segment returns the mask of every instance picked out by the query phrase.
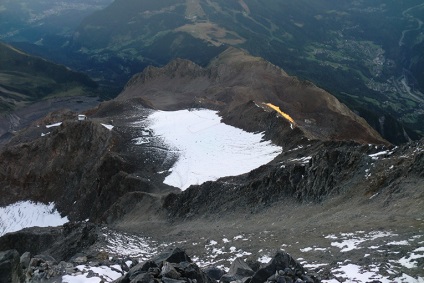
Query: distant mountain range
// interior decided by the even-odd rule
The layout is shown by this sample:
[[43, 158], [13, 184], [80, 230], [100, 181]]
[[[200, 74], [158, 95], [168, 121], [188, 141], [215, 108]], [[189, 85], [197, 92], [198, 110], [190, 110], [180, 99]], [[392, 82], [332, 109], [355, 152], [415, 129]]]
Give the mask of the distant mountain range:
[[[55, 110], [61, 109], [62, 107], [75, 109], [93, 106], [93, 103], [89, 100], [98, 100], [89, 97], [93, 97], [102, 96], [99, 91], [98, 84], [89, 78], [87, 75], [73, 71], [63, 65], [59, 65], [41, 58], [27, 54], [9, 45], [0, 42], [0, 143], [3, 138], [7, 138], [12, 132]], [[88, 103], [86, 107], [82, 105], [84, 101]]]
[[112, 3], [112, 0], [89, 0], [85, 1], [77, 0], [71, 0], [65, 1], [53, 0], [49, 1], [43, 0], [28, 1], [22, 0], [3, 0], [0, 4], [0, 15], [1, 19], [0, 36], [0, 41], [27, 41], [32, 42], [38, 45], [43, 45], [50, 37], [72, 35], [76, 27], [80, 24], [81, 20], [95, 11], [103, 8]]
[[[309, 80], [333, 94], [364, 118], [390, 142], [399, 143], [418, 138], [424, 134], [423, 124], [424, 82], [424, 42], [422, 38], [423, 6], [419, 0], [403, 1], [361, 1], [349, 2], [317, 0], [312, 3], [306, 0], [281, 2], [276, 0], [264, 1], [251, 0], [229, 1], [220, 0], [164, 1], [117, 0], [105, 8], [85, 17], [75, 29], [64, 34], [58, 31], [44, 30], [45, 36], [37, 32], [35, 37], [22, 34], [21, 38], [2, 36], [20, 48], [65, 64], [82, 71], [113, 89], [117, 93], [130, 77], [149, 65], [162, 66], [174, 58], [186, 58], [204, 66], [228, 46], [242, 48], [254, 55], [262, 57], [281, 67], [290, 74]], [[89, 3], [91, 8], [106, 5], [107, 1]], [[23, 25], [33, 27], [37, 26], [28, 21]], [[61, 13], [60, 19], [70, 18]]]

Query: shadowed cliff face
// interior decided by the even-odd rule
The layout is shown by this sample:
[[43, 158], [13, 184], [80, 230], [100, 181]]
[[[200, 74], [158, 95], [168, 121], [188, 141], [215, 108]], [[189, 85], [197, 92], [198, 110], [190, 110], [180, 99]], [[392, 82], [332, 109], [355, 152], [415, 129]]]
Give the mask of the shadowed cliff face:
[[23, 199], [30, 199], [43, 202], [49, 202], [53, 201], [58, 203], [58, 207], [63, 209], [63, 212], [69, 213], [73, 205], [80, 210], [79, 216], [88, 216], [90, 208], [86, 205], [96, 197], [97, 188], [101, 179], [101, 173], [105, 174], [108, 169], [116, 171], [118, 168], [111, 169], [107, 164], [116, 163], [124, 167], [124, 161], [110, 151], [115, 139], [108, 130], [92, 123], [80, 123], [76, 121], [70, 121], [64, 123], [56, 129], [52, 130], [50, 134], [25, 143], [18, 143], [5, 149], [1, 154], [2, 163], [0, 176], [2, 200], [2, 205]]
[[[249, 110], [253, 102], [263, 111], [279, 113], [263, 104], [270, 103], [294, 119], [293, 127], [298, 127], [308, 139], [331, 140], [350, 140], [362, 143], [368, 143], [379, 144], [387, 142], [362, 119], [355, 114], [333, 96], [309, 82], [289, 76], [281, 69], [260, 58], [251, 56], [237, 49], [230, 48], [211, 62], [207, 68], [203, 68], [189, 61], [181, 60], [176, 60], [162, 68], [149, 67], [142, 73], [133, 77], [117, 99], [122, 100], [134, 97], [141, 97], [152, 102], [155, 107], [162, 110], [173, 110], [191, 107], [201, 107], [217, 109], [226, 123], [246, 129], [256, 115], [242, 117], [242, 113]], [[285, 119], [281, 116], [282, 123], [290, 124]], [[253, 130], [262, 131], [266, 130], [259, 127]]]
[[36, 135], [33, 130], [29, 130], [14, 138], [10, 144], [4, 148], [0, 155], [0, 189], [1, 201], [0, 205], [4, 206], [22, 200], [29, 200], [43, 202], [54, 202], [60, 212], [64, 215], [69, 215], [70, 220], [101, 219], [105, 211], [122, 196], [127, 192], [136, 191], [140, 193], [153, 192], [157, 189], [155, 185], [133, 174], [137, 168], [137, 164], [128, 159], [120, 150], [124, 142], [119, 133], [110, 131], [98, 122], [86, 121], [80, 122], [73, 119], [64, 121], [61, 125], [50, 129], [44, 136]]

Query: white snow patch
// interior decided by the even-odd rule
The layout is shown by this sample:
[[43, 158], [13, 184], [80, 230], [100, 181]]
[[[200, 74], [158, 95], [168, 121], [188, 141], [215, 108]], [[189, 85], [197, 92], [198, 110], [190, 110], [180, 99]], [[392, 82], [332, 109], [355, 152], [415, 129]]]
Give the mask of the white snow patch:
[[301, 145], [299, 146], [297, 146], [297, 147], [290, 150], [287, 151], [289, 152], [296, 151], [301, 149], [304, 147]]
[[135, 145], [140, 145], [150, 143], [150, 139], [145, 137], [137, 137], [139, 138], [135, 138], [131, 140], [133, 141]]
[[248, 133], [242, 130], [222, 123], [216, 111], [206, 110], [183, 110], [174, 112], [158, 111], [154, 112], [146, 119], [155, 136], [160, 136], [169, 147], [177, 150], [178, 159], [171, 170], [171, 174], [166, 177], [164, 183], [177, 187], [183, 190], [187, 189], [190, 185], [199, 184], [226, 176], [231, 176], [243, 174], [271, 161], [282, 152], [282, 148], [274, 145], [269, 141], [263, 141], [263, 134]]
[[[157, 243], [156, 243], [148, 238], [122, 233], [108, 229], [103, 229], [103, 236], [107, 244], [100, 250], [102, 250], [112, 255], [126, 256], [130, 257], [137, 258], [142, 261], [150, 259], [153, 255], [157, 253]], [[163, 246], [167, 246], [164, 242]]]
[[328, 249], [326, 248], [314, 248], [314, 251], [325, 251]]
[[331, 234], [324, 237], [327, 239], [338, 239], [338, 237], [336, 236], [337, 235]]
[[378, 157], [385, 156], [389, 156], [393, 154], [394, 153], [394, 149], [393, 151], [384, 150], [386, 151], [383, 151], [368, 155], [374, 160], [378, 160], [380, 158]]
[[66, 275], [62, 277], [62, 282], [65, 283], [99, 283], [101, 279], [97, 277], [93, 277], [89, 278], [85, 277], [88, 275], [84, 275], [80, 274], [81, 275]]
[[101, 125], [105, 127], [106, 129], [111, 130], [115, 127], [114, 126], [109, 124], [105, 124], [101, 123]]
[[421, 247], [416, 249], [415, 248], [414, 252], [424, 252], [424, 247]]
[[323, 266], [326, 266], [329, 265], [324, 263], [320, 264], [321, 263], [310, 264], [306, 263], [302, 265], [305, 266], [303, 267], [310, 269], [314, 269], [319, 268]]
[[380, 194], [378, 193], [376, 193], [369, 198], [370, 200], [374, 198]]
[[304, 157], [287, 160], [290, 162], [296, 162], [300, 163], [304, 165], [308, 164], [309, 162], [312, 158], [312, 156], [306, 156], [308, 157]]
[[313, 248], [309, 247], [302, 249], [299, 250], [302, 252], [308, 252], [313, 250]]
[[[71, 283], [87, 282], [91, 283], [91, 282], [95, 283], [104, 282], [111, 282], [117, 279], [123, 275], [123, 273], [117, 272], [111, 268], [122, 271], [121, 267], [118, 265], [114, 265], [110, 267], [105, 266], [95, 267], [81, 265], [76, 267], [79, 271], [83, 273], [78, 275], [66, 275], [62, 277], [62, 282]], [[87, 277], [89, 271], [91, 271], [95, 274], [98, 275], [88, 278]]]
[[267, 264], [268, 263], [272, 260], [272, 257], [265, 255], [263, 256], [259, 258], [258, 257], [258, 262]]
[[400, 241], [395, 241], [387, 243], [387, 245], [395, 245], [399, 246], [406, 245], [410, 245], [410, 243], [408, 241], [404, 240]]
[[68, 221], [67, 217], [62, 217], [55, 208], [54, 203], [45, 204], [28, 201], [21, 201], [4, 207], [0, 207], [0, 236], [10, 232], [18, 231], [24, 228], [36, 226], [42, 227], [57, 226], [62, 225]]
[[[389, 232], [381, 232], [377, 231], [371, 232], [368, 234], [363, 234], [362, 230], [357, 232], [362, 235], [358, 235], [353, 233], [349, 233], [341, 234], [342, 238], [342, 242], [332, 242], [331, 245], [337, 247], [341, 249], [341, 252], [345, 252], [360, 248], [359, 245], [364, 242], [373, 240], [384, 237], [392, 236], [395, 235]], [[333, 236], [331, 235], [330, 235], [326, 237]], [[368, 247], [371, 248], [373, 247]]]
[[46, 125], [46, 128], [58, 127], [58, 126], [62, 125], [62, 122], [57, 122], [59, 123], [49, 124], [51, 125]]
[[374, 280], [379, 280], [384, 283], [388, 283], [391, 282], [391, 281], [378, 274], [373, 270], [367, 271], [368, 270], [363, 270], [360, 266], [353, 264], [349, 264], [342, 266], [332, 272], [338, 277], [340, 277], [345, 279], [349, 282], [368, 282]]
[[417, 259], [424, 258], [424, 255], [414, 254], [416, 253], [409, 253], [411, 254], [407, 257], [404, 257], [399, 260], [399, 263], [403, 266], [410, 269], [412, 268], [416, 268], [418, 266], [418, 262], [414, 260]]

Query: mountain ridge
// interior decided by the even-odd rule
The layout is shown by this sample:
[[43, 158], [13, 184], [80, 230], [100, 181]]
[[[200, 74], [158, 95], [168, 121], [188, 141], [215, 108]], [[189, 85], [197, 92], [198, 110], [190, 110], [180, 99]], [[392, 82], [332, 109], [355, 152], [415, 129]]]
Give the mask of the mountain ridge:
[[[422, 261], [416, 261], [424, 233], [422, 216], [424, 168], [424, 140], [397, 147], [390, 145], [338, 100], [309, 82], [288, 76], [280, 67], [231, 47], [205, 67], [183, 59], [178, 59], [161, 68], [151, 67], [131, 80], [120, 96], [83, 112], [59, 111], [37, 120], [28, 127], [18, 132], [0, 151], [0, 205], [9, 211], [18, 201], [41, 202], [54, 207], [56, 216], [72, 221], [58, 228], [29, 228], [0, 237], [0, 248], [43, 253], [40, 258], [26, 254], [35, 266], [29, 270], [34, 283], [41, 281], [50, 273], [60, 280], [95, 278], [113, 281], [99, 274], [103, 270], [117, 270], [117, 262], [121, 267], [119, 283], [134, 275], [129, 267], [175, 245], [182, 246], [193, 254], [200, 265], [220, 264], [224, 269], [235, 256], [251, 260], [255, 266], [274, 250], [283, 248], [291, 253], [305, 258], [311, 269], [327, 280], [357, 278], [340, 269], [354, 266], [362, 276], [370, 263], [388, 272], [377, 270], [365, 278], [421, 278]], [[238, 153], [242, 148], [235, 141], [246, 142], [243, 131], [260, 138], [259, 143], [275, 143], [271, 161], [243, 174], [194, 183], [185, 190], [169, 185], [165, 180], [177, 171], [176, 164], [180, 161], [186, 162], [183, 172], [176, 176], [182, 179], [185, 173], [199, 174], [197, 167], [226, 169], [219, 164], [229, 163], [222, 146]], [[237, 134], [226, 133], [198, 141], [207, 155], [211, 154], [217, 139], [230, 141], [218, 148], [221, 158], [215, 165], [208, 156], [202, 160], [188, 159], [183, 148], [169, 139], [167, 129], [184, 133], [178, 139], [215, 129], [223, 123], [238, 128]], [[189, 124], [167, 114], [193, 114], [202, 120]], [[246, 163], [259, 157], [248, 142]], [[85, 114], [87, 119], [79, 120], [78, 114]], [[392, 244], [407, 240], [409, 245]], [[54, 241], [54, 245], [45, 242], [48, 238]], [[187, 149], [194, 151], [195, 142]], [[351, 251], [352, 241], [357, 247]]]
[[82, 109], [94, 106], [99, 98], [100, 94], [97, 83], [90, 79], [87, 75], [71, 70], [66, 67], [26, 53], [0, 41], [0, 144], [6, 142], [14, 132], [21, 129], [50, 112], [66, 107], [73, 109]]
[[[141, 138], [141, 145], [146, 143], [144, 135], [153, 131], [144, 123], [139, 131], [134, 127], [155, 111], [207, 108], [219, 111], [222, 121], [250, 132], [263, 133], [264, 137], [283, 147], [293, 148], [313, 142], [340, 141], [370, 144], [389, 145], [371, 127], [363, 125], [364, 121], [329, 94], [310, 83], [289, 76], [281, 69], [257, 57], [251, 56], [240, 50], [231, 48], [212, 61], [208, 68], [203, 68], [189, 61], [179, 59], [162, 68], [149, 68], [132, 79], [117, 98], [85, 112], [90, 121], [76, 121], [76, 113], [69, 111], [58, 112], [39, 120], [26, 129], [16, 134], [1, 152], [2, 170], [0, 177], [2, 185], [3, 205], [26, 199], [47, 202], [55, 201], [64, 192], [69, 196], [56, 201], [59, 210], [67, 213], [72, 220], [91, 219], [104, 219], [104, 211], [117, 200], [112, 200], [112, 194], [118, 199], [128, 193], [141, 193], [141, 199], [152, 193], [160, 195], [175, 189], [162, 184], [165, 177], [156, 171], [168, 171], [179, 157], [152, 151], [156, 147], [161, 151], [166, 145], [138, 146]], [[288, 120], [265, 103], [274, 103], [295, 120]], [[69, 185], [58, 189], [59, 184], [64, 177]], [[121, 189], [113, 193], [109, 190], [118, 183]], [[85, 204], [95, 198], [94, 204], [88, 209]], [[334, 117], [335, 122], [328, 123], [329, 117]], [[44, 156], [36, 156], [39, 151], [45, 152]], [[337, 130], [343, 125], [354, 126]], [[86, 164], [85, 158], [91, 159]], [[49, 165], [40, 167], [36, 164]], [[319, 120], [320, 115], [326, 119]], [[156, 165], [154, 160], [158, 161], [160, 165]], [[14, 192], [8, 196], [8, 191]], [[164, 163], [162, 159], [170, 161]]]
[[[343, 132], [351, 139], [363, 142], [389, 144], [366, 124], [365, 120], [357, 116], [335, 98], [323, 90], [309, 82], [290, 77], [280, 68], [258, 57], [255, 57], [235, 48], [229, 48], [217, 57], [205, 68], [200, 67], [192, 62], [178, 59], [162, 68], [148, 68], [140, 74], [135, 76], [131, 79], [117, 99], [122, 100], [137, 96], [151, 101], [158, 109], [167, 110], [175, 110], [180, 108], [193, 106], [200, 107], [204, 104], [206, 108], [210, 106], [219, 110], [225, 121], [226, 116], [232, 116], [231, 111], [253, 100], [256, 104], [269, 103], [277, 105], [294, 118], [298, 127], [311, 139], [344, 139], [343, 134], [337, 133], [333, 130], [343, 128], [342, 123], [353, 128]], [[319, 116], [325, 117], [329, 120], [336, 121], [340, 125], [331, 125]], [[328, 129], [331, 133], [319, 135], [324, 129]], [[315, 122], [319, 130], [314, 132]], [[362, 129], [357, 131], [355, 127]]]

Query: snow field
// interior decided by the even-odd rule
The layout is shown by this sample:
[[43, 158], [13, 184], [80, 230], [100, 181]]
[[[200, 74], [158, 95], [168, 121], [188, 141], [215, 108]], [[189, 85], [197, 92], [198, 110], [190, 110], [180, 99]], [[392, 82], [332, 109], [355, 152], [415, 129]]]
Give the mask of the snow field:
[[[271, 161], [282, 152], [282, 148], [263, 140], [263, 134], [248, 133], [242, 130], [222, 123], [216, 111], [208, 110], [182, 110], [173, 112], [159, 111], [153, 112], [147, 119], [147, 125], [156, 137], [160, 137], [170, 150], [174, 150], [178, 156], [178, 160], [170, 170], [170, 174], [166, 178], [164, 183], [185, 190], [191, 185], [201, 184], [207, 181], [212, 181], [222, 177], [240, 175], [248, 172]], [[138, 145], [146, 143], [152, 140], [142, 137], [133, 139]]]
[[[117, 279], [123, 275], [122, 269], [119, 265], [115, 265], [110, 267], [103, 266], [97, 267], [93, 267], [82, 265], [76, 267], [79, 271], [79, 273], [74, 275], [66, 275], [62, 277], [62, 283], [90, 283], [111, 282]], [[88, 278], [89, 271], [91, 275]]]
[[0, 207], [0, 236], [10, 232], [18, 231], [24, 228], [36, 226], [41, 227], [58, 226], [62, 225], [68, 221], [67, 217], [63, 217], [56, 211], [54, 203], [45, 204], [28, 201], [21, 201], [5, 207]]

